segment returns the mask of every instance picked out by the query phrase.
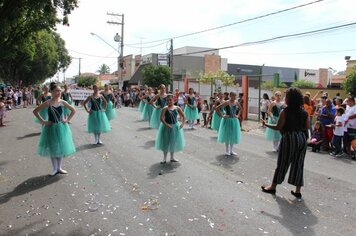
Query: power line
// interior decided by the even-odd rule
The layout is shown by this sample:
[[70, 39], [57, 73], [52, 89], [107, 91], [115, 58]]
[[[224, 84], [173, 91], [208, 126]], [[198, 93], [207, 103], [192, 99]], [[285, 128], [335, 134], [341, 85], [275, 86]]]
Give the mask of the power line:
[[268, 43], [269, 42], [283, 39], [287, 38], [303, 36], [313, 34], [323, 33], [324, 32], [352, 26], [356, 25], [356, 22], [345, 24], [321, 29], [304, 32], [278, 36], [266, 39], [255, 41], [247, 42], [235, 45], [211, 49], [203, 50], [189, 53], [177, 54], [175, 56], [188, 55], [207, 52], [218, 50], [221, 50], [233, 48], [237, 47], [248, 46], [252, 45]]
[[343, 50], [338, 50], [320, 51], [302, 52], [295, 52], [277, 53], [265, 53], [247, 52], [238, 52], [241, 54], [248, 54], [265, 55], [297, 55], [314, 54], [323, 54], [336, 53], [343, 52], [356, 51], [356, 49], [341, 49]]
[[318, 0], [303, 4], [277, 11], [258, 16], [235, 22], [228, 24], [203, 30], [185, 34], [177, 36], [166, 38], [164, 39], [151, 41], [138, 43], [124, 45], [126, 46], [131, 45], [129, 46], [135, 45], [153, 43], [170, 40], [171, 39], [176, 39], [193, 35], [204, 33], [206, 32], [215, 30], [228, 27], [239, 24], [245, 23], [251, 21], [268, 17], [274, 15], [286, 12], [300, 8], [311, 5], [319, 3], [325, 1], [323, 0]]
[[110, 56], [113, 52], [117, 52], [115, 51], [110, 52], [107, 56], [102, 56], [89, 54], [85, 53], [70, 49], [68, 49], [68, 50], [73, 52], [79, 54], [91, 57], [106, 58], [118, 58], [116, 57], [109, 57], [109, 54]]

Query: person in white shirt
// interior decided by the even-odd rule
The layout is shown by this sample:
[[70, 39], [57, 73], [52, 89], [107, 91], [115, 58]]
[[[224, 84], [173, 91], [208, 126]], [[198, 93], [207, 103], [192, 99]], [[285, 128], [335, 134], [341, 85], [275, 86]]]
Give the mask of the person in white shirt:
[[183, 93], [184, 92], [179, 92], [178, 100], [177, 103], [180, 108], [184, 110], [185, 106], [185, 97]]
[[342, 142], [344, 134], [344, 118], [343, 116], [344, 112], [344, 108], [341, 107], [336, 110], [335, 123], [330, 125], [334, 128], [333, 133], [332, 143], [334, 147], [334, 151], [329, 154], [333, 156], [339, 157], [343, 155], [342, 148]]
[[343, 141], [344, 147], [344, 152], [348, 154], [351, 154], [351, 141], [356, 138], [356, 112], [355, 99], [352, 95], [347, 98], [347, 108], [344, 117], [345, 122], [344, 129], [344, 137]]

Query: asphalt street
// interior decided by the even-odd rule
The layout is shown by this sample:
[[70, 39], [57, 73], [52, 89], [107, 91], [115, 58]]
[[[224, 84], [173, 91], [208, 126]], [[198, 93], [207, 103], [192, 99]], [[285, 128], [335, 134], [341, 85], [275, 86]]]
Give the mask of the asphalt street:
[[92, 145], [94, 137], [86, 132], [86, 123], [87, 115], [82, 108], [78, 108], [71, 127], [77, 151], [74, 155], [64, 160], [64, 167], [70, 174], [50, 177], [51, 165], [49, 159], [36, 156], [36, 147], [41, 129], [40, 125], [33, 122], [32, 109], [19, 109], [11, 111], [6, 119], [6, 127], [0, 128], [0, 235], [185, 235], [355, 235], [356, 207], [356, 162], [348, 158], [335, 158], [326, 154], [307, 152], [305, 164], [305, 186], [302, 190], [304, 201], [297, 201], [289, 192], [295, 188], [286, 182], [278, 187], [276, 196], [266, 194], [260, 191], [260, 186], [270, 183], [276, 165], [277, 155], [271, 151], [273, 145], [262, 136], [252, 132], [243, 132], [241, 143], [235, 146], [236, 156], [224, 157], [225, 145], [217, 142], [217, 132], [200, 127], [192, 131], [185, 129], [186, 149], [175, 156], [180, 162], [161, 165], [162, 153], [154, 148], [156, 130], [148, 128], [148, 123], [139, 120], [140, 115], [135, 108], [122, 108], [118, 110], [118, 118], [111, 122], [112, 131], [102, 135], [103, 145]]

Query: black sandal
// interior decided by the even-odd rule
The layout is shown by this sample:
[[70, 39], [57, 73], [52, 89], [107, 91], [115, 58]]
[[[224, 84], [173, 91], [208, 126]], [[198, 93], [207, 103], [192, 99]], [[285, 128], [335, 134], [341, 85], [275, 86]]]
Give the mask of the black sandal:
[[301, 199], [302, 198], [302, 194], [301, 193], [297, 193], [293, 191], [291, 191], [291, 194], [297, 198], [297, 199]]
[[276, 189], [267, 189], [269, 190], [265, 189], [265, 186], [261, 186], [262, 191], [266, 193], [268, 193], [274, 195], [276, 194]]

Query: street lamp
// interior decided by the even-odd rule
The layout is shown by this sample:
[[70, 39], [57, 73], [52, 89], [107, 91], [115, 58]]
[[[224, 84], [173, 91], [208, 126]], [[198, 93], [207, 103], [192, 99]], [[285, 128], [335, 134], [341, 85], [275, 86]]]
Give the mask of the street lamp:
[[[121, 57], [122, 59], [122, 54], [120, 49], [121, 47], [121, 38], [119, 34], [117, 32], [116, 35], [114, 37], [114, 41], [119, 42], [119, 48], [117, 49], [114, 47], [109, 43], [103, 39], [103, 38], [96, 34], [92, 32], [90, 34], [97, 37], [106, 44], [112, 48], [119, 53], [118, 60], [118, 72], [117, 70], [118, 76], [118, 81], [122, 80], [122, 71], [123, 65], [120, 59]], [[119, 70], [120, 72], [120, 79], [119, 76]]]
[[119, 50], [114, 47], [109, 43], [103, 39], [103, 38], [96, 34], [92, 32], [90, 34], [97, 37], [106, 44], [112, 48], [116, 51], [119, 52]]

